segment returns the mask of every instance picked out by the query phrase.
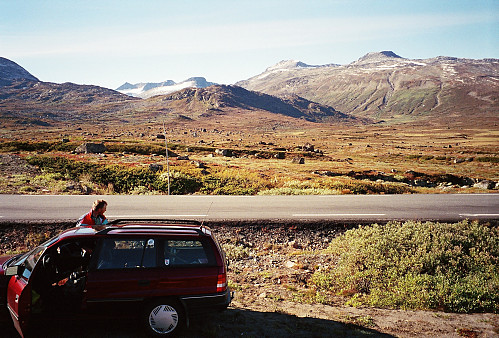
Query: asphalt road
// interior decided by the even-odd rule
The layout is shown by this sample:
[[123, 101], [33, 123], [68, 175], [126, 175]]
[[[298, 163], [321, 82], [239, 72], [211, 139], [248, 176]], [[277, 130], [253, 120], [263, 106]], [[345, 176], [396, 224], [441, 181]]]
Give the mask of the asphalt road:
[[106, 215], [109, 219], [124, 218], [164, 218], [210, 220], [322, 220], [355, 221], [420, 220], [455, 221], [466, 219], [499, 220], [499, 194], [417, 194], [413, 195], [354, 195], [322, 196], [143, 196], [109, 195], [105, 196], [43, 195], [0, 195], [0, 222], [16, 220], [20, 221], [75, 220], [84, 213], [89, 211], [93, 201], [98, 198], [102, 198], [109, 202]]

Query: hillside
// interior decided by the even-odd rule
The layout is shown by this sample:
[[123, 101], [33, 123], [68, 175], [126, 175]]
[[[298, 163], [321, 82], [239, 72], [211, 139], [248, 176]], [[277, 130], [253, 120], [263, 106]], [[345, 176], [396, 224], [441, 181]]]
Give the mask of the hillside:
[[2, 57], [0, 57], [0, 86], [8, 84], [13, 80], [19, 80], [21, 79], [35, 81], [39, 80], [22, 67], [16, 63], [12, 61]]
[[224, 123], [233, 124], [234, 120], [245, 121], [241, 128], [266, 126], [270, 121], [296, 124], [304, 121], [313, 122], [344, 123], [366, 123], [366, 119], [359, 119], [340, 112], [329, 106], [322, 105], [302, 98], [296, 95], [285, 95], [280, 98], [265, 94], [251, 91], [235, 86], [212, 85], [204, 88], [195, 88], [211, 85], [203, 78], [192, 78], [178, 85], [168, 81], [156, 84], [147, 83], [134, 85], [127, 83], [120, 87], [121, 92], [134, 91], [142, 96], [148, 96], [177, 88], [188, 87], [166, 95], [158, 95], [145, 99], [134, 97], [112, 90], [97, 86], [68, 83], [59, 84], [40, 81], [14, 62], [3, 59], [2, 85], [0, 83], [0, 119], [6, 125], [25, 125], [51, 127], [61, 123], [80, 124], [90, 123], [95, 124], [119, 124], [123, 123], [142, 124], [157, 120], [173, 119], [184, 122], [214, 118]]
[[273, 95], [294, 94], [315, 102], [334, 107], [340, 111], [360, 117], [366, 117], [378, 120], [407, 121], [424, 118], [440, 119], [444, 122], [448, 121], [470, 123], [478, 118], [484, 124], [496, 119], [499, 108], [499, 59], [476, 60], [447, 57], [439, 57], [421, 60], [414, 60], [403, 58], [390, 51], [370, 53], [347, 65], [304, 66], [299, 62], [281, 62], [258, 75], [236, 84], [247, 89]]
[[7, 84], [0, 87], [0, 121], [18, 124], [30, 124], [48, 126], [56, 122], [83, 122], [105, 117], [107, 113], [119, 111], [127, 103], [136, 99], [109, 89], [96, 86], [67, 83], [60, 84], [37, 81], [25, 80], [12, 80]]

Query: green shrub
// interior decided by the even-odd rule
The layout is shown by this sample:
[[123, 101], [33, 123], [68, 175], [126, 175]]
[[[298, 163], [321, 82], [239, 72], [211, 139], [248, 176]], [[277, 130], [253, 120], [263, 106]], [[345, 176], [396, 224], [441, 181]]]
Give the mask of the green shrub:
[[477, 157], [475, 161], [482, 162], [499, 163], [499, 157]]
[[[28, 163], [32, 165], [36, 165], [46, 172], [61, 175], [69, 179], [77, 181], [83, 178], [103, 187], [108, 187], [111, 191], [116, 193], [145, 192], [146, 190], [152, 192], [157, 191], [163, 193], [168, 192], [168, 183], [165, 174], [151, 171], [146, 168], [136, 167], [129, 167], [121, 165], [102, 165], [79, 161], [75, 161], [60, 157], [38, 156], [27, 158]], [[187, 175], [172, 175], [170, 187], [171, 194], [186, 194], [196, 192], [199, 188], [199, 184], [196, 179]]]
[[73, 151], [79, 145], [73, 142], [39, 142], [17, 141], [11, 141], [7, 142], [0, 142], [0, 152], [6, 152], [29, 151], [40, 151], [44, 152], [53, 151]]
[[391, 222], [384, 226], [376, 225], [350, 230], [333, 240], [328, 248], [328, 252], [338, 257], [337, 267], [316, 271], [312, 280], [321, 289], [332, 291], [338, 294], [351, 297], [350, 304], [364, 304], [379, 307], [418, 309], [439, 309], [447, 311], [467, 313], [482, 311], [499, 312], [499, 229], [465, 221], [454, 224], [410, 221], [403, 223]]
[[[126, 152], [145, 155], [156, 154], [161, 155], [165, 155], [165, 148], [164, 144], [146, 143], [145, 144], [139, 143], [106, 143], [106, 148], [108, 152], [115, 152], [119, 153]], [[169, 151], [169, 155], [171, 154]]]
[[250, 256], [251, 252], [249, 248], [241, 245], [236, 245], [228, 243], [223, 245], [223, 249], [226, 255], [227, 259], [236, 261], [237, 260], [241, 260], [246, 258]]

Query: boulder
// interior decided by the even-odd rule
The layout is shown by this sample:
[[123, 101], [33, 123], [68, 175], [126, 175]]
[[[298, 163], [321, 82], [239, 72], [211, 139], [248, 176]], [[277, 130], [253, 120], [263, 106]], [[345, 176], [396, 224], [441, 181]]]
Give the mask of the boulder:
[[305, 159], [302, 157], [294, 157], [291, 162], [291, 163], [298, 164], [303, 164], [305, 163]]
[[314, 152], [314, 150], [315, 146], [309, 143], [306, 143], [306, 144], [302, 146], [302, 151], [309, 152]]
[[79, 153], [77, 154], [83, 153], [87, 154], [88, 153], [102, 153], [106, 151], [107, 151], [107, 149], [103, 143], [84, 143], [75, 149], [75, 153]]
[[473, 185], [473, 187], [487, 190], [494, 189], [496, 185], [496, 183], [492, 181], [488, 180], [483, 180], [479, 182], [478, 182]]
[[192, 161], [191, 163], [195, 165], [197, 168], [201, 168], [202, 169], [207, 168], [206, 164], [200, 161]]
[[162, 171], [163, 169], [163, 165], [155, 163], [153, 163], [149, 165], [149, 170], [153, 172], [155, 172]]
[[232, 152], [228, 149], [217, 149], [216, 148], [215, 153], [222, 156], [228, 157], [232, 156]]
[[273, 157], [277, 159], [285, 159], [285, 153], [283, 152], [277, 152]]

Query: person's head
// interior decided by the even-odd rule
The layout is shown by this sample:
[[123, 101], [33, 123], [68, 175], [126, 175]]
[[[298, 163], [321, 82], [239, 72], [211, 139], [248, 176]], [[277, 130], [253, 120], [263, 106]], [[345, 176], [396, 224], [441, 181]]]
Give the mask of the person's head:
[[92, 211], [96, 213], [97, 214], [102, 215], [105, 213], [107, 206], [107, 202], [104, 200], [97, 200], [93, 202]]

